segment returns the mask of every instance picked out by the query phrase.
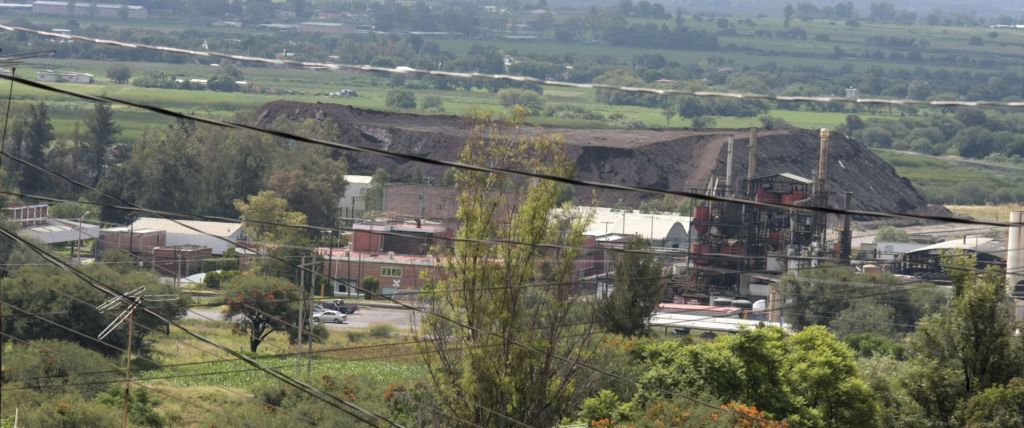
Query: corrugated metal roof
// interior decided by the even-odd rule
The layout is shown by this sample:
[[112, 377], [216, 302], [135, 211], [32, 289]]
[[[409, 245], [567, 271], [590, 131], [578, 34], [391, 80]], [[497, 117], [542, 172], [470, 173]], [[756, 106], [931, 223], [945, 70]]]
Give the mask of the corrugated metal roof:
[[344, 179], [347, 183], [358, 184], [371, 184], [372, 176], [362, 175], [344, 175]]
[[[183, 220], [172, 221], [167, 219], [143, 217], [136, 220], [132, 225], [137, 233], [140, 229], [165, 230], [169, 233], [195, 235], [211, 235], [221, 237], [229, 237], [233, 235], [241, 229], [241, 223], [216, 222]], [[189, 227], [199, 230], [198, 231], [190, 229]]]
[[912, 254], [924, 252], [929, 252], [937, 250], [967, 250], [979, 253], [984, 253], [991, 254], [997, 257], [1005, 259], [1006, 244], [987, 237], [966, 237], [964, 238], [951, 240], [923, 247], [906, 253], [907, 254]]
[[594, 217], [584, 234], [590, 236], [603, 236], [609, 234], [638, 235], [645, 239], [652, 240], [665, 240], [676, 225], [682, 228], [680, 236], [685, 236], [689, 228], [691, 217], [671, 214], [647, 214], [631, 210], [617, 210], [613, 208], [580, 206], [573, 208], [580, 213], [593, 213]]
[[813, 180], [794, 174], [790, 173], [781, 173], [777, 175], [806, 184], [813, 184]]

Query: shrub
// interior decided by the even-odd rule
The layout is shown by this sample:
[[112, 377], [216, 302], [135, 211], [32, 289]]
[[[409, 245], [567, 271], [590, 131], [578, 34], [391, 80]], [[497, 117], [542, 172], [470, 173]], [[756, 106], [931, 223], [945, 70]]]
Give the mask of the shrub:
[[222, 284], [239, 275], [242, 272], [235, 270], [224, 270], [226, 271], [215, 272], [208, 272], [204, 278], [203, 282], [206, 287], [212, 289], [220, 289]]
[[380, 284], [378, 280], [372, 277], [367, 277], [362, 280], [361, 284], [361, 288], [364, 290], [365, 298], [369, 300], [373, 298], [374, 295], [379, 294], [380, 290]]
[[700, 129], [708, 128], [712, 128], [716, 125], [716, 121], [714, 117], [706, 116], [698, 116], [691, 119], [693, 129], [694, 128], [702, 128]]
[[783, 119], [776, 117], [767, 115], [763, 115], [758, 118], [764, 128], [769, 129], [782, 129], [793, 128], [793, 126], [789, 123]]
[[543, 100], [540, 95], [535, 92], [531, 91], [509, 88], [511, 89], [503, 89], [498, 92], [498, 96], [499, 100], [503, 106], [511, 108], [516, 106], [520, 106], [526, 109], [532, 114], [536, 114], [540, 112], [543, 107]]
[[41, 392], [56, 394], [68, 392], [70, 386], [87, 398], [99, 393], [109, 386], [108, 381], [118, 379], [117, 373], [105, 371], [112, 362], [100, 354], [69, 342], [48, 339], [30, 341], [27, 345], [15, 344], [5, 353], [3, 383], [17, 382]]
[[376, 338], [387, 338], [393, 335], [396, 330], [395, 327], [389, 324], [377, 324], [369, 327], [369, 336]]
[[414, 92], [408, 91], [409, 90], [395, 89], [397, 90], [392, 90], [387, 93], [385, 102], [387, 107], [395, 108], [410, 109], [415, 109], [417, 104]]
[[219, 271], [232, 271], [239, 270], [239, 260], [234, 257], [222, 257], [220, 258], [204, 260], [202, 264], [202, 271], [206, 272]]
[[441, 97], [434, 95], [424, 96], [420, 103], [420, 109], [427, 111], [444, 112], [443, 101]]
[[543, 115], [557, 118], [585, 120], [605, 120], [604, 116], [582, 107], [566, 104], [557, 104], [545, 108], [542, 113]]
[[132, 73], [129, 67], [122, 63], [118, 63], [111, 66], [106, 70], [107, 77], [117, 83], [122, 84], [126, 83], [130, 80]]
[[347, 331], [346, 336], [347, 340], [351, 343], [356, 343], [367, 337], [367, 333], [362, 331]]
[[617, 128], [638, 129], [646, 128], [646, 125], [641, 121], [632, 117], [628, 117], [620, 113], [616, 113], [609, 116], [610, 126]]

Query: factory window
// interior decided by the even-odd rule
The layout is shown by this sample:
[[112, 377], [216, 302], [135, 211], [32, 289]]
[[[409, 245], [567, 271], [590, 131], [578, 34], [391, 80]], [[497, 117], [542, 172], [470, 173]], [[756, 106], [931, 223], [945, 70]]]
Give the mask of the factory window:
[[381, 275], [384, 277], [402, 277], [402, 269], [394, 267], [381, 267]]

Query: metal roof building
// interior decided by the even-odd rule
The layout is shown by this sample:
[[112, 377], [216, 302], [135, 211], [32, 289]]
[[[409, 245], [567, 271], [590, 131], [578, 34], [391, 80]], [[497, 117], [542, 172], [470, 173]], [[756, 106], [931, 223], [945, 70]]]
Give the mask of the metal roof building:
[[621, 210], [605, 207], [593, 207], [581, 206], [573, 208], [582, 214], [593, 213], [593, 220], [583, 234], [597, 237], [614, 234], [639, 236], [651, 242], [652, 246], [671, 248], [685, 248], [688, 243], [688, 231], [691, 217], [662, 213], [643, 213], [632, 210]]
[[224, 241], [236, 242], [243, 238], [242, 223], [178, 220], [174, 221], [165, 219], [144, 217], [138, 219], [132, 224], [132, 228], [136, 231], [143, 229], [166, 231], [166, 246], [196, 245], [210, 248], [214, 254], [218, 255], [230, 248], [234, 248], [235, 244]]
[[951, 279], [941, 267], [941, 257], [945, 254], [960, 251], [977, 256], [977, 268], [982, 269], [993, 266], [1005, 269], [1006, 263], [1006, 244], [987, 237], [966, 237], [947, 241], [923, 247], [906, 253], [898, 258], [894, 266], [895, 273], [914, 276], [929, 280], [940, 282], [947, 282]]

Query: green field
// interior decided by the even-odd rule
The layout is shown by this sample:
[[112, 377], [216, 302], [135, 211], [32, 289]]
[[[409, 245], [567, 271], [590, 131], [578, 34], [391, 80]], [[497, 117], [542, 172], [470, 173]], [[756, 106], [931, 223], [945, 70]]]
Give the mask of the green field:
[[[103, 95], [140, 103], [151, 104], [210, 117], [225, 118], [243, 110], [253, 110], [264, 104], [279, 100], [334, 103], [369, 109], [392, 110], [385, 106], [386, 95], [391, 89], [383, 79], [354, 73], [268, 68], [242, 68], [248, 77], [256, 86], [279, 94], [243, 93], [228, 93], [203, 90], [182, 90], [138, 87], [113, 83], [102, 77], [112, 62], [46, 59], [39, 60], [19, 69], [19, 75], [33, 77], [36, 71], [46, 69], [73, 70], [97, 75], [97, 84], [57, 84], [57, 86], [86, 94]], [[620, 114], [640, 121], [652, 128], [666, 127], [666, 123], [660, 109], [642, 107], [598, 104], [592, 90], [554, 87], [545, 89], [544, 98], [547, 104], [569, 104], [583, 107], [606, 116]], [[59, 137], [69, 139], [77, 122], [84, 131], [84, 119], [90, 107], [88, 102], [32, 88], [16, 85], [14, 89], [15, 99], [21, 102], [45, 101], [50, 105], [54, 126]], [[442, 98], [446, 114], [463, 114], [479, 110], [504, 110], [493, 93], [481, 90], [467, 91], [416, 90], [418, 98], [434, 94]], [[158, 115], [116, 105], [116, 117], [124, 132], [119, 139], [126, 142], [138, 138], [147, 127], [167, 125], [172, 120]], [[846, 113], [775, 110], [768, 113], [799, 127], [813, 128], [838, 126], [845, 120]], [[213, 73], [211, 67], [193, 64], [128, 63], [136, 75], [156, 70], [204, 79]], [[605, 121], [564, 119], [536, 116], [529, 119], [533, 123], [545, 125], [579, 127], [608, 127]], [[718, 117], [716, 127], [742, 127], [759, 126], [758, 118]], [[325, 93], [345, 88], [356, 89], [360, 96], [351, 98], [328, 98]], [[689, 120], [677, 117], [671, 120], [671, 127], [687, 127], [691, 125]]]
[[[696, 51], [608, 46], [599, 44], [558, 43], [552, 40], [510, 40], [504, 39], [476, 40], [434, 39], [442, 48], [460, 55], [466, 53], [473, 44], [495, 45], [506, 51], [527, 54], [561, 55], [568, 52], [583, 56], [609, 56], [626, 63], [639, 53], [661, 54], [668, 60], [683, 63], [698, 63], [712, 56], [724, 57], [740, 65], [755, 66], [768, 63], [789, 67], [820, 66], [830, 70], [849, 65], [855, 71], [862, 71], [873, 66], [895, 69], [912, 70], [919, 67], [929, 70], [991, 70], [978, 66], [908, 62], [888, 60], [879, 61], [856, 57], [842, 58], [831, 58], [834, 47], [855, 51], [864, 49], [879, 50], [887, 55], [893, 52], [907, 53], [908, 48], [891, 48], [870, 44], [865, 39], [872, 36], [912, 37], [927, 40], [932, 44], [923, 51], [924, 56], [953, 54], [981, 58], [1001, 59], [1024, 63], [1024, 32], [1000, 29], [998, 38], [994, 40], [988, 38], [989, 29], [984, 27], [946, 27], [919, 25], [874, 24], [863, 22], [859, 28], [848, 28], [841, 22], [822, 20], [792, 23], [790, 27], [798, 27], [807, 31], [809, 39], [803, 40], [759, 37], [753, 33], [758, 30], [785, 30], [781, 18], [753, 18], [756, 27], [734, 22], [737, 35], [719, 35], [719, 45], [738, 50]], [[716, 33], [720, 30], [712, 20], [698, 22], [688, 19], [683, 25]], [[988, 42], [983, 46], [971, 46], [966, 42], [973, 36], [980, 36]], [[831, 40], [819, 41], [813, 37], [818, 34], [828, 34]], [[768, 53], [745, 53], [737, 49], [771, 51]], [[663, 20], [634, 20], [652, 22], [659, 25], [668, 22]]]
[[[898, 174], [910, 180], [918, 191], [922, 193], [930, 202], [949, 204], [965, 203], [965, 199], [980, 194], [993, 194], [999, 192], [1016, 192], [1020, 183], [1024, 182], [1024, 166], [967, 160], [959, 158], [947, 158], [881, 149], [875, 149], [874, 152], [894, 167]], [[978, 190], [964, 189], [964, 185], [971, 186], [978, 186]], [[999, 189], [994, 192], [990, 189], [983, 188], [978, 183], [985, 183], [984, 187]], [[967, 203], [983, 203], [987, 201], [975, 201]]]

